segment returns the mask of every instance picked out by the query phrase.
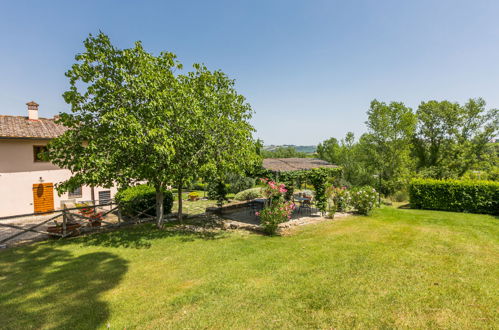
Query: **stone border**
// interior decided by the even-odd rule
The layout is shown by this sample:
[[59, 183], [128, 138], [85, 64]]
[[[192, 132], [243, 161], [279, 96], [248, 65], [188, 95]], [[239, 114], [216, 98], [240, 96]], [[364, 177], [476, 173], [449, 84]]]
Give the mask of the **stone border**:
[[[350, 216], [353, 213], [336, 213], [333, 219], [326, 218], [321, 216], [304, 217], [292, 220], [279, 224], [279, 232], [294, 227], [325, 222], [328, 221], [332, 221]], [[243, 230], [248, 230], [256, 232], [263, 232], [260, 225], [246, 223], [228, 219], [223, 219], [223, 229], [236, 230], [240, 229]]]

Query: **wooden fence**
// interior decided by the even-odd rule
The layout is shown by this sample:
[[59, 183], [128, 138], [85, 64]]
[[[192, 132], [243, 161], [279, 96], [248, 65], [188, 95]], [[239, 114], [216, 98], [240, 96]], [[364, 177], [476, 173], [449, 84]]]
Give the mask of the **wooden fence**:
[[31, 233], [31, 239], [52, 237], [61, 238], [78, 235], [83, 233], [101, 230], [104, 228], [117, 227], [125, 225], [140, 223], [154, 220], [154, 218], [146, 213], [156, 206], [152, 206], [133, 217], [123, 217], [121, 213], [121, 206], [112, 200], [106, 203], [96, 205], [90, 204], [83, 206], [70, 208], [64, 207], [63, 209], [45, 213], [34, 213], [3, 217], [0, 217], [0, 247], [5, 247], [10, 243], [14, 243], [27, 234]]

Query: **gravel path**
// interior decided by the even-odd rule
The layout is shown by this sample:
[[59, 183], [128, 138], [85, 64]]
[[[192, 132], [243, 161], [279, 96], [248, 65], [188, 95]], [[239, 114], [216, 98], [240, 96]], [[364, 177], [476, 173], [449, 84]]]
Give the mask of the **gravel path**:
[[[0, 242], [9, 237], [16, 234], [22, 232], [18, 229], [4, 226], [1, 224], [11, 225], [15, 225], [24, 228], [30, 228], [47, 220], [57, 215], [57, 212], [52, 214], [36, 216], [21, 217], [12, 219], [4, 220], [0, 220]], [[18, 236], [6, 242], [0, 243], [0, 248], [14, 245], [25, 242], [47, 239], [48, 235], [32, 232], [24, 232]], [[36, 230], [45, 231], [48, 225], [53, 225], [54, 221], [50, 221], [45, 224], [39, 226], [35, 228]], [[62, 222], [62, 218], [60, 216], [56, 221]]]

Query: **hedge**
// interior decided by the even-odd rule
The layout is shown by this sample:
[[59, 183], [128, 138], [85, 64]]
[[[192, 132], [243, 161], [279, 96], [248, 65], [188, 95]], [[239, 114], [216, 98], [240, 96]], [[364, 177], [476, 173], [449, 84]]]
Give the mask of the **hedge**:
[[493, 214], [495, 215], [499, 214], [499, 182], [495, 181], [473, 181], [421, 179], [416, 179], [411, 182], [409, 186], [410, 203], [413, 208], [475, 213]]
[[[144, 213], [151, 216], [156, 216], [156, 193], [155, 188], [149, 185], [144, 184], [140, 185], [134, 186], [119, 190], [115, 196], [116, 201], [120, 204], [121, 210], [123, 216], [131, 217], [139, 215], [139, 212], [147, 211]], [[164, 214], [170, 214], [173, 204], [173, 195], [171, 191], [165, 190], [164, 193]]]

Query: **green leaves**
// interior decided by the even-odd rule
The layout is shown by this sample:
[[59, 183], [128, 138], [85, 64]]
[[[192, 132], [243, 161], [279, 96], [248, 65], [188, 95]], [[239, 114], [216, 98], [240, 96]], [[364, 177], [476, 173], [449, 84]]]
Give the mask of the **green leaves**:
[[417, 110], [418, 123], [413, 142], [414, 148], [414, 155], [417, 161], [417, 170], [423, 176], [435, 178], [459, 178], [480, 161], [486, 152], [488, 141], [497, 134], [499, 125], [499, 117], [497, 108], [486, 111], [484, 99], [470, 99], [464, 106], [446, 101], [434, 101], [422, 102]]
[[420, 179], [412, 180], [409, 186], [410, 199], [411, 207], [417, 208], [476, 213], [499, 214], [499, 182], [492, 181], [450, 180]]
[[59, 187], [59, 191], [66, 191], [76, 184], [85, 184], [109, 186], [114, 184], [129, 185], [139, 181], [146, 181], [158, 189], [172, 183], [179, 185], [204, 175], [222, 173], [228, 169], [241, 171], [259, 161], [252, 136], [253, 128], [248, 121], [253, 113], [245, 98], [235, 91], [233, 81], [220, 71], [211, 72], [204, 65], [194, 64], [194, 71], [183, 74], [177, 71], [183, 69], [173, 53], [163, 52], [156, 56], [146, 52], [139, 41], [130, 49], [117, 49], [105, 34], [100, 33], [96, 36], [90, 35], [84, 42], [85, 52], [76, 56], [76, 62], [66, 73], [71, 87], [62, 95], [71, 108], [71, 113], [62, 115], [60, 120], [69, 130], [50, 144], [50, 154], [52, 162], [73, 172], [73, 177]]

